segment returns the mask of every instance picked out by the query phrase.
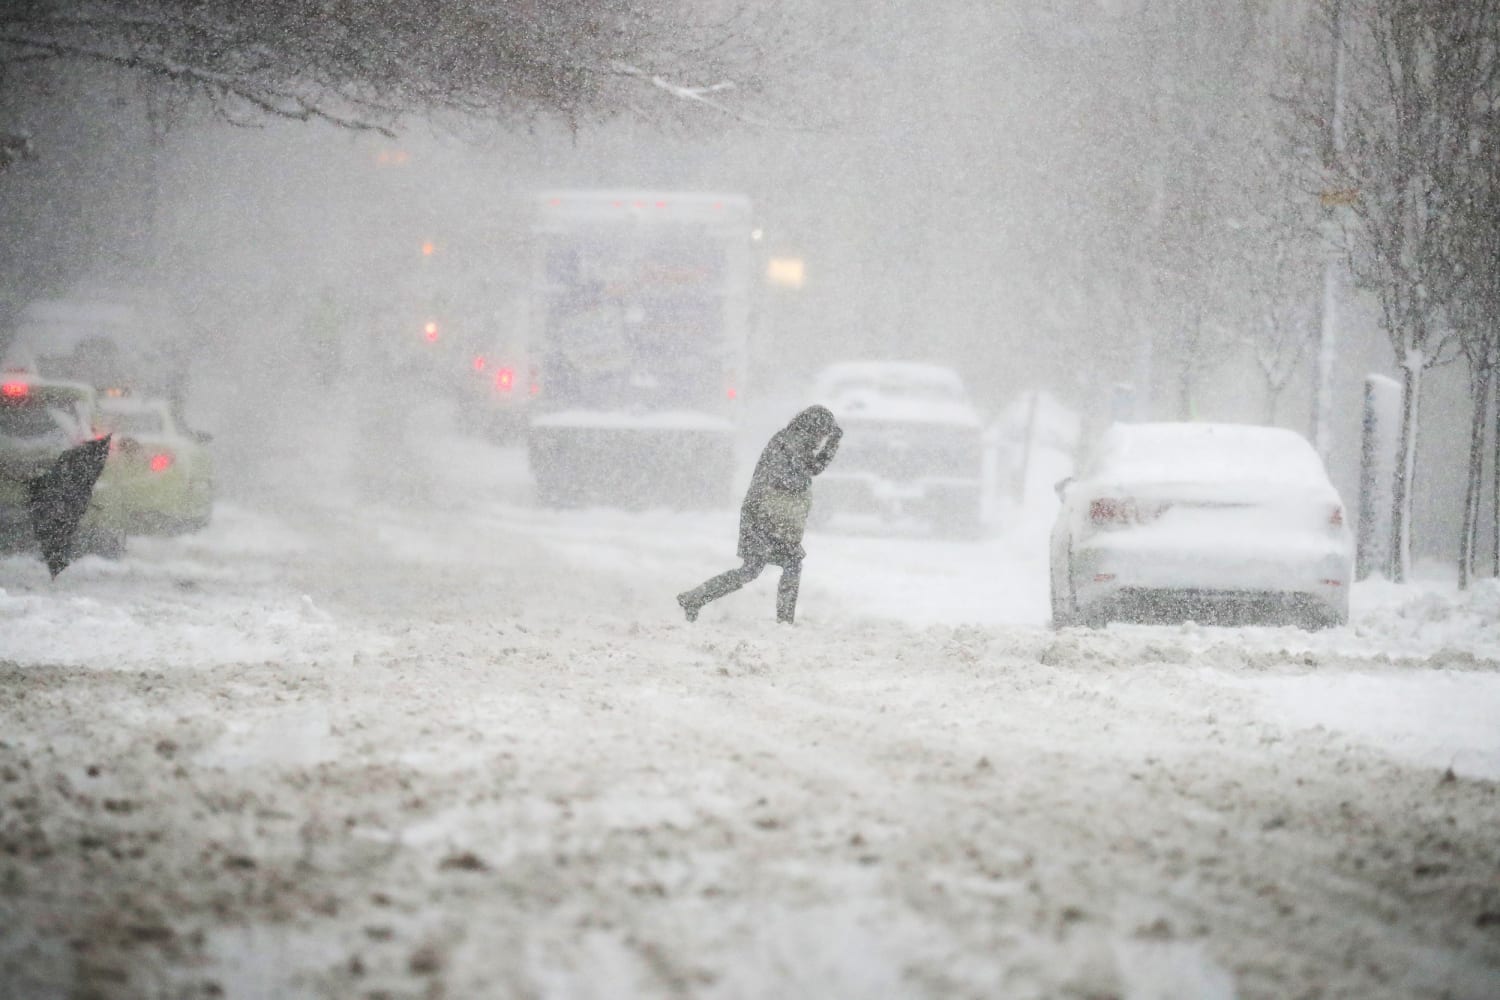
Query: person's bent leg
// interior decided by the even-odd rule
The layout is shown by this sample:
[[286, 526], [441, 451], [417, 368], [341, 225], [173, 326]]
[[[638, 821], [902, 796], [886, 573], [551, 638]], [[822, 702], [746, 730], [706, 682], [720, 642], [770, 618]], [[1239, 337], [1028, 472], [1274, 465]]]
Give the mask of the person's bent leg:
[[728, 571], [706, 581], [698, 587], [678, 595], [678, 602], [683, 608], [689, 621], [695, 620], [701, 607], [741, 588], [758, 577], [764, 568], [765, 563], [747, 559], [742, 566]]
[[789, 624], [794, 622], [800, 584], [801, 560], [789, 562], [783, 567], [777, 593], [777, 621]]

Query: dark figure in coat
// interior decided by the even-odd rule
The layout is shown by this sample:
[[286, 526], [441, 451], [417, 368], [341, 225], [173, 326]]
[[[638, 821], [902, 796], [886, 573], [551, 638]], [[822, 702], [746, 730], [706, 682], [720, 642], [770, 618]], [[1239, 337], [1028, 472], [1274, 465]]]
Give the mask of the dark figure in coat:
[[793, 623], [800, 580], [801, 563], [805, 553], [801, 543], [811, 504], [811, 479], [826, 468], [836, 453], [842, 433], [829, 409], [815, 405], [800, 412], [786, 427], [774, 435], [761, 454], [741, 509], [738, 554], [744, 561], [742, 566], [724, 573], [677, 597], [689, 621], [694, 621], [703, 605], [737, 590], [758, 577], [768, 563], [782, 568], [777, 597], [777, 621]]

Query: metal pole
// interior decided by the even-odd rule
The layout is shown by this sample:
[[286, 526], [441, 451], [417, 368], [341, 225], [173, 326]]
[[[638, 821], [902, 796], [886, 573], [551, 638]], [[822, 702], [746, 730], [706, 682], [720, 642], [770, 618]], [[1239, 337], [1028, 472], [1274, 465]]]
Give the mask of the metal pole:
[[[1319, 346], [1315, 359], [1315, 392], [1313, 412], [1313, 443], [1326, 463], [1332, 450], [1333, 370], [1337, 346], [1339, 256], [1335, 246], [1335, 225], [1338, 209], [1332, 206], [1327, 213], [1325, 239], [1327, 243], [1324, 265]], [[1336, 0], [1333, 11], [1332, 37], [1333, 53], [1333, 87], [1328, 156], [1329, 165], [1335, 164], [1343, 149], [1343, 99], [1345, 64], [1343, 40], [1343, 1]]]

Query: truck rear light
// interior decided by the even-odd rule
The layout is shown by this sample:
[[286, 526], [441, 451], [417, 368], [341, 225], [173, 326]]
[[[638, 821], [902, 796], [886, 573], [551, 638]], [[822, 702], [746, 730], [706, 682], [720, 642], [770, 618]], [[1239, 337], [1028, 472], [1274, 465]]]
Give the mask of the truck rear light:
[[15, 381], [3, 383], [0, 387], [0, 395], [7, 399], [25, 399], [29, 394], [29, 384], [25, 382]]
[[155, 453], [150, 459], [148, 464], [151, 471], [157, 473], [165, 472], [173, 465], [174, 459], [172, 455], [168, 453]]
[[497, 370], [494, 381], [496, 389], [503, 392], [509, 392], [513, 389], [515, 376], [514, 370], [510, 368], [501, 368]]

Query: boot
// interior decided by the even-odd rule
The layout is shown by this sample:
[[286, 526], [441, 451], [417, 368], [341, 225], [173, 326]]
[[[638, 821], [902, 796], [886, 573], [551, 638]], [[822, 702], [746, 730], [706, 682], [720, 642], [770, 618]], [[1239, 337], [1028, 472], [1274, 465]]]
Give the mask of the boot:
[[787, 624], [794, 624], [795, 610], [798, 598], [800, 579], [800, 562], [793, 562], [783, 568], [777, 591], [777, 622]]

